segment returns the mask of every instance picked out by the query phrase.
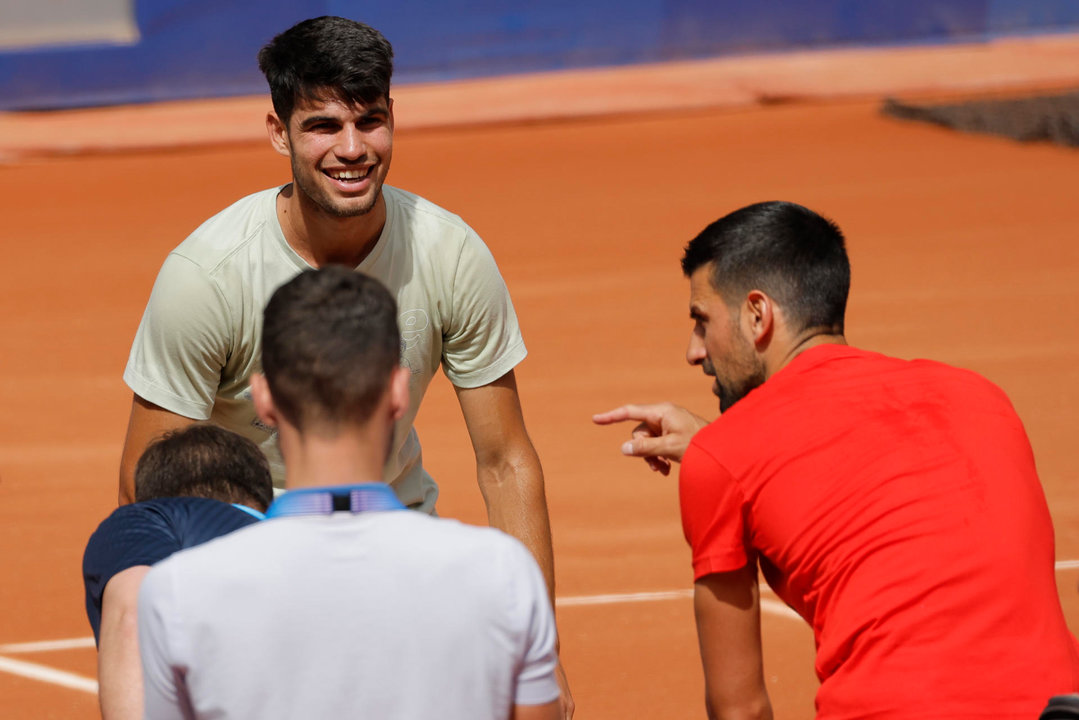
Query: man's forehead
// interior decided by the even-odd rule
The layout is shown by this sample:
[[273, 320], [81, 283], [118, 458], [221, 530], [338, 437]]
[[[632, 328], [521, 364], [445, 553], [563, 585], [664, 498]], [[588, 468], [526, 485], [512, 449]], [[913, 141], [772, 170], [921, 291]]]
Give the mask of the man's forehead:
[[321, 92], [317, 92], [310, 97], [299, 98], [295, 104], [294, 113], [307, 115], [316, 114], [325, 114], [337, 112], [342, 112], [362, 114], [378, 110], [386, 111], [389, 107], [389, 98], [382, 96], [369, 103], [344, 99], [330, 89]]

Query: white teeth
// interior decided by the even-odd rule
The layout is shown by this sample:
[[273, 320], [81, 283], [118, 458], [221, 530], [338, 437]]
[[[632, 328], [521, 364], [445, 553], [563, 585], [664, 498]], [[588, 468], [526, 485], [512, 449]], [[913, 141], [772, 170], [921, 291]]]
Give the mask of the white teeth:
[[363, 172], [356, 170], [347, 170], [345, 171], [338, 171], [329, 173], [332, 178], [340, 180], [353, 180], [361, 178], [365, 176], [367, 172]]

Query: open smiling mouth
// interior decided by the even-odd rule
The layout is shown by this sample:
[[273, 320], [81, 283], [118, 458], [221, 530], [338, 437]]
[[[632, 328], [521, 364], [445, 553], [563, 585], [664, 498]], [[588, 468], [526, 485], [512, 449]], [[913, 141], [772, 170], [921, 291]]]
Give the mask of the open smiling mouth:
[[361, 169], [333, 170], [324, 170], [321, 172], [334, 180], [343, 183], [357, 183], [366, 179], [371, 173], [374, 165]]

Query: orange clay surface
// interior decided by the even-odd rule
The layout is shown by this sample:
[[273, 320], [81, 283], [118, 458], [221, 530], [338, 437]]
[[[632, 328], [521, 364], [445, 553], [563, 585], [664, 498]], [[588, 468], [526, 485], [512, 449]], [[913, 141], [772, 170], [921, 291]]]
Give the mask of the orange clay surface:
[[[714, 416], [710, 382], [682, 359], [688, 333], [687, 288], [677, 264], [684, 243], [715, 217], [752, 201], [794, 200], [835, 218], [848, 234], [854, 277], [847, 332], [851, 343], [904, 357], [931, 357], [979, 371], [1006, 389], [1027, 425], [1055, 522], [1060, 594], [1073, 629], [1079, 629], [1079, 572], [1066, 562], [1079, 559], [1079, 462], [1074, 437], [1079, 424], [1079, 245], [1074, 240], [1079, 221], [1079, 155], [1074, 150], [968, 135], [882, 118], [871, 99], [834, 100], [514, 124], [399, 129], [391, 181], [458, 212], [486, 238], [511, 289], [531, 354], [517, 370], [526, 419], [544, 464], [555, 543], [562, 652], [582, 720], [703, 717], [702, 687], [691, 608], [689, 555], [681, 535], [674, 478], [659, 477], [617, 451], [629, 428], [595, 428], [589, 416], [627, 401], [672, 400]], [[167, 252], [203, 220], [242, 195], [288, 180], [288, 164], [261, 140], [210, 147], [29, 159], [0, 166], [4, 260], [0, 275], [0, 717], [83, 719], [98, 714], [92, 687], [96, 660], [92, 647], [28, 651], [17, 644], [89, 637], [79, 574], [85, 539], [115, 504], [117, 464], [131, 396], [119, 378], [155, 273]], [[442, 486], [440, 514], [478, 523], [485, 520], [468, 441], [449, 384], [440, 377], [425, 400], [418, 421], [426, 462]], [[807, 626], [769, 606], [763, 620], [767, 679], [778, 719], [806, 720], [813, 716], [813, 646]]]

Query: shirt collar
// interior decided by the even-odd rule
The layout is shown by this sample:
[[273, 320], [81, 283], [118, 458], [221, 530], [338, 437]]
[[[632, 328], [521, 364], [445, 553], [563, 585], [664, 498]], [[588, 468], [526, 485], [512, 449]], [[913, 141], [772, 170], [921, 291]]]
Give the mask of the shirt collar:
[[266, 513], [267, 518], [298, 515], [307, 515], [330, 514], [336, 511], [347, 511], [354, 514], [369, 511], [404, 510], [405, 506], [399, 501], [391, 488], [385, 483], [374, 482], [357, 484], [290, 490], [275, 499]]

